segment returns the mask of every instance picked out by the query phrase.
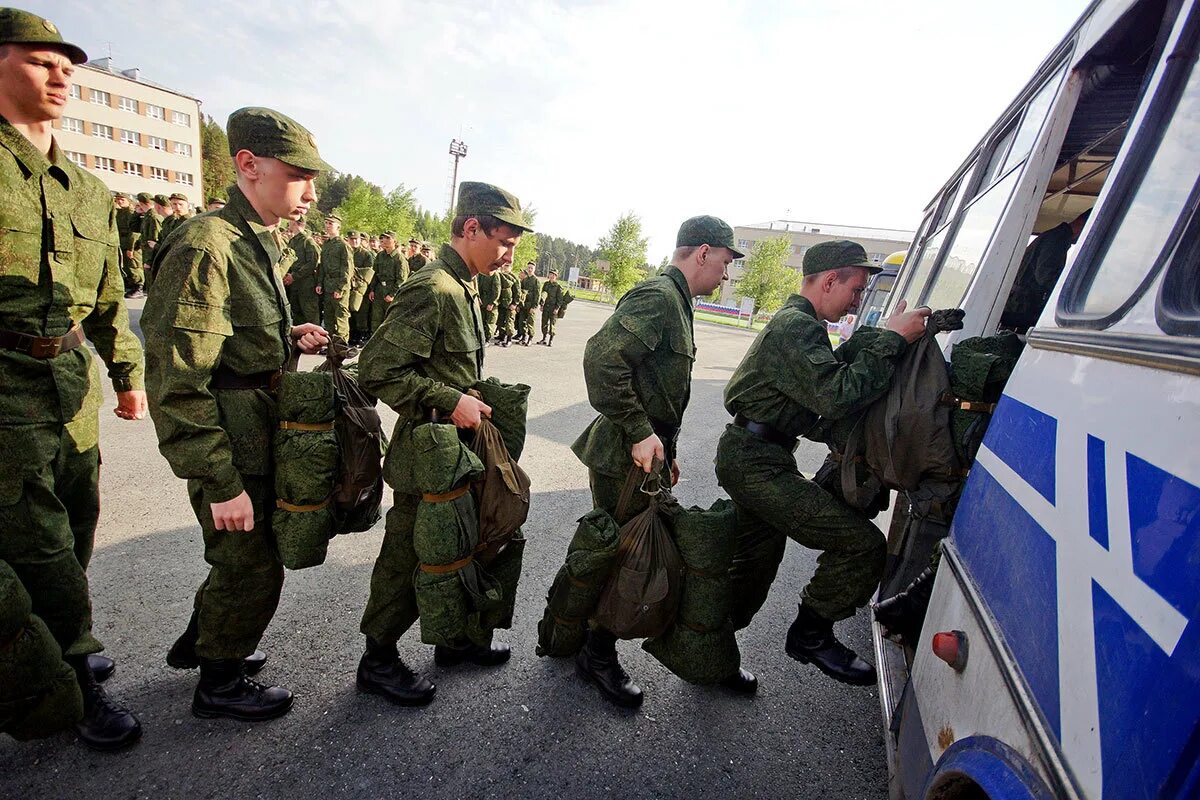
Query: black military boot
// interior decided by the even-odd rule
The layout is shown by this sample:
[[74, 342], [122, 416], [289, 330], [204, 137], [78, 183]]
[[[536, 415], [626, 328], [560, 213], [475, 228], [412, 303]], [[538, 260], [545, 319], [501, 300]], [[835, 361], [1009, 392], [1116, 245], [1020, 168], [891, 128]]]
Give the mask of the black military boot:
[[547, 343], [547, 338], [545, 334], [543, 334], [543, 335], [539, 342], [537, 343], [540, 345], [546, 345]]
[[756, 693], [758, 686], [758, 679], [751, 673], [747, 670], [740, 668], [737, 672], [721, 681], [720, 686], [739, 694], [752, 695]]
[[[200, 660], [195, 651], [195, 647], [198, 640], [198, 612], [193, 610], [190, 620], [184, 632], [176, 641], [169, 650], [165, 660], [168, 665], [176, 669], [193, 669], [199, 666]], [[245, 665], [244, 675], [252, 676], [258, 673], [266, 663], [267, 657], [262, 651], [257, 650], [244, 659]]]
[[608, 631], [595, 629], [590, 631], [585, 645], [576, 656], [576, 671], [579, 677], [596, 685], [603, 696], [615, 705], [625, 708], [637, 708], [642, 704], [644, 697], [642, 690], [632, 681], [619, 662], [616, 650], [616, 637]]
[[552, 347], [553, 340], [554, 338], [554, 334], [550, 334], [548, 339], [547, 344], [548, 347]]
[[461, 648], [444, 646], [435, 646], [435, 663], [440, 667], [452, 667], [466, 662], [481, 666], [488, 667], [501, 665], [507, 662], [512, 654], [508, 645], [492, 643], [486, 646], [471, 644]]
[[98, 684], [85, 656], [67, 658], [67, 660], [74, 670], [82, 692], [84, 711], [83, 717], [76, 725], [76, 730], [82, 742], [93, 749], [101, 751], [115, 751], [131, 745], [140, 739], [142, 732], [141, 724], [131, 712], [110, 699], [102, 686]]
[[881, 602], [873, 607], [875, 619], [885, 628], [889, 635], [899, 636], [905, 645], [915, 647], [919, 639], [925, 616], [930, 602], [936, 571], [932, 566], [927, 568], [901, 592]]
[[833, 623], [800, 604], [797, 617], [787, 632], [785, 648], [787, 654], [794, 659], [803, 663], [810, 663], [826, 674], [838, 681], [852, 685], [864, 686], [873, 685], [876, 681], [876, 672], [874, 667], [859, 657], [854, 651], [837, 640], [833, 632]]
[[357, 672], [356, 685], [359, 691], [379, 695], [397, 705], [406, 706], [425, 706], [435, 698], [436, 686], [425, 677], [415, 673], [400, 658], [395, 644], [382, 644], [368, 637], [365, 652], [360, 661]]
[[244, 673], [244, 663], [242, 659], [212, 659], [200, 658], [200, 679], [194, 694], [192, 711], [195, 716], [203, 718], [226, 717], [244, 721], [264, 721], [282, 716], [291, 709], [294, 699], [291, 691], [279, 686], [267, 686], [247, 678]]
[[86, 657], [89, 670], [91, 671], [97, 683], [102, 683], [109, 679], [115, 671], [116, 664], [114, 660], [106, 656], [99, 654], [91, 654]]

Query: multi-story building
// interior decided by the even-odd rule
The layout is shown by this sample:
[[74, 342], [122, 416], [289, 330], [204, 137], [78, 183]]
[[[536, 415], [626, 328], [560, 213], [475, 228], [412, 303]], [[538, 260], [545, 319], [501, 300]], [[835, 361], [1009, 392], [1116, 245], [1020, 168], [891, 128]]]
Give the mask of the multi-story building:
[[[761, 240], [787, 236], [791, 242], [791, 251], [786, 264], [797, 271], [801, 270], [804, 253], [812, 246], [821, 242], [839, 239], [849, 239], [862, 244], [873, 262], [879, 264], [891, 253], [908, 248], [914, 235], [911, 231], [779, 220], [756, 224], [735, 226], [735, 236], [738, 248], [748, 255], [755, 243]], [[736, 287], [744, 269], [746, 259], [736, 259], [729, 269], [730, 280], [723, 284], [720, 303], [735, 306], [739, 301]]]
[[200, 104], [197, 99], [141, 79], [138, 69], [119, 71], [112, 67], [111, 58], [101, 58], [83, 64], [76, 70], [70, 96], [62, 118], [54, 124], [56, 139], [71, 161], [97, 175], [112, 191], [159, 194], [183, 193], [194, 206], [202, 205], [200, 134]]

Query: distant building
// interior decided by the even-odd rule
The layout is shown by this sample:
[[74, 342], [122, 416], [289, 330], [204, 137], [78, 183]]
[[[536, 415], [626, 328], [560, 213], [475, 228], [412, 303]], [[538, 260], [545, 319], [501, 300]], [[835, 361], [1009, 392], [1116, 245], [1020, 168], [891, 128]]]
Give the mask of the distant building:
[[63, 117], [54, 123], [56, 140], [71, 160], [97, 176], [113, 191], [159, 194], [183, 193], [195, 207], [202, 205], [200, 135], [200, 104], [197, 99], [142, 79], [138, 69], [119, 71], [113, 68], [108, 57], [88, 62], [76, 70], [70, 96]]
[[[798, 271], [802, 268], [803, 257], [808, 248], [821, 242], [839, 239], [849, 239], [863, 245], [873, 263], [880, 264], [892, 253], [909, 247], [915, 232], [895, 229], [886, 229], [780, 220], [756, 224], [736, 226], [734, 233], [738, 248], [748, 256], [755, 243], [761, 240], [786, 236], [791, 240], [791, 252], [786, 264]], [[729, 269], [730, 280], [722, 285], [720, 302], [725, 305], [737, 305], [739, 301], [736, 288], [744, 269], [746, 259], [736, 259]]]

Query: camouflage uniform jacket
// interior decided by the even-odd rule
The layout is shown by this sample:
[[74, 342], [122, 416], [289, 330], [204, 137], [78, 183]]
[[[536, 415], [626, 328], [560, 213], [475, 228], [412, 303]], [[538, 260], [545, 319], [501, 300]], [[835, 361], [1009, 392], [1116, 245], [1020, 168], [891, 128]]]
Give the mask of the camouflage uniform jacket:
[[489, 305], [498, 305], [500, 294], [500, 280], [499, 275], [495, 273], [488, 275], [481, 273], [475, 277], [481, 306], [485, 308]]
[[377, 302], [386, 302], [385, 297], [390, 296], [394, 297], [400, 285], [406, 281], [409, 275], [408, 262], [398, 248], [389, 254], [385, 251], [380, 251], [374, 258], [374, 277], [369, 290], [375, 293]]
[[542, 288], [543, 297], [542, 301], [543, 313], [555, 313], [561, 305], [564, 293], [563, 286], [560, 282], [546, 282]]
[[[55, 141], [48, 159], [26, 138], [0, 116], [0, 329], [33, 336], [62, 336], [79, 324], [107, 367], [115, 391], [142, 389], [143, 370], [141, 346], [130, 329], [119, 262], [115, 215], [108, 189], [99, 180], [72, 164]], [[88, 347], [78, 347], [50, 359], [40, 359], [12, 350], [0, 348], [0, 424], [63, 423], [97, 412], [102, 394]]]
[[428, 263], [429, 263], [425, 257], [419, 253], [416, 253], [410, 258], [408, 260], [410, 268], [410, 273], [415, 273], [421, 269]]
[[360, 357], [359, 379], [363, 388], [395, 410], [399, 415], [384, 464], [384, 478], [398, 493], [419, 494], [412, 482], [412, 464], [416, 457], [411, 436], [412, 427], [430, 420], [430, 412], [436, 410], [447, 420], [464, 391], [482, 377], [483, 333], [478, 295], [469, 269], [457, 252], [448, 244], [442, 246], [437, 258], [402, 284], [392, 303], [392, 311], [364, 348]]
[[293, 291], [304, 290], [311, 293], [319, 283], [320, 253], [315, 242], [307, 232], [302, 230], [288, 241], [288, 247], [296, 257], [288, 272], [292, 275], [293, 280], [292, 287]]
[[354, 271], [351, 280], [351, 309], [357, 311], [361, 306], [363, 299], [374, 276], [374, 260], [375, 254], [368, 247], [353, 248]]
[[519, 279], [513, 273], [505, 271], [498, 273], [498, 277], [500, 286], [499, 297], [499, 305], [503, 307], [507, 307], [511, 305], [519, 305], [521, 300], [521, 291]]
[[686, 276], [674, 267], [663, 274], [640, 283], [622, 297], [612, 315], [586, 344], [583, 366], [589, 401], [599, 414], [572, 445], [573, 452], [590, 469], [602, 475], [623, 476], [629, 470], [631, 447], [658, 430], [678, 429], [689, 401], [691, 374], [694, 361], [693, 310]]
[[225, 502], [243, 491], [240, 474], [265, 476], [271, 473], [271, 435], [278, 423], [274, 399], [265, 390], [212, 388], [216, 369], [246, 376], [281, 369], [287, 360], [291, 345], [289, 312], [283, 285], [275, 268], [281, 256], [273, 229], [266, 226], [238, 188], [232, 187], [225, 207], [197, 218], [173, 236], [158, 259], [156, 285], [145, 306], [141, 322], [148, 342], [147, 371], [150, 407], [162, 453], [178, 477], [200, 481], [209, 503]]
[[538, 307], [541, 297], [541, 283], [535, 275], [531, 275], [520, 281], [520, 287], [522, 292], [521, 307], [526, 310], [530, 310]]
[[149, 242], [161, 243], [164, 219], [152, 208], [143, 215], [140, 233], [140, 244], [142, 248], [144, 260], [150, 263], [154, 254], [154, 249], [150, 246]]
[[810, 300], [793, 294], [755, 340], [725, 387], [724, 400], [727, 411], [767, 425], [789, 436], [807, 436], [817, 429], [819, 419], [838, 420], [862, 410], [887, 391], [897, 365], [907, 346], [904, 338], [892, 331], [863, 328], [834, 351], [824, 323], [818, 319]]
[[133, 225], [140, 225], [140, 220], [134, 211], [130, 208], [117, 208], [115, 212], [116, 225], [119, 239], [119, 245], [122, 251], [124, 251], [132, 249], [131, 241], [133, 233]]
[[340, 292], [342, 296], [341, 304], [348, 306], [351, 278], [354, 268], [354, 258], [350, 247], [339, 237], [335, 236], [326, 241], [321, 250], [320, 257], [320, 275], [323, 295], [327, 298], [325, 302], [332, 302], [333, 292]]

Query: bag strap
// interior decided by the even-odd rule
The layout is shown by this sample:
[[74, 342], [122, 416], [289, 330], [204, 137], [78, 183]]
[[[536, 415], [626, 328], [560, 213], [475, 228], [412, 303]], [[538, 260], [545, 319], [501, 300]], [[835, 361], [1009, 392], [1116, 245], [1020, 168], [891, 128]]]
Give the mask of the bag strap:
[[[652, 470], [648, 475], [634, 463], [630, 469], [618, 500], [616, 515], [618, 520], [624, 520], [635, 491], [639, 490], [649, 495], [656, 495], [662, 490], [660, 474], [664, 464], [662, 460], [655, 457], [652, 462]], [[652, 491], [646, 488], [651, 480], [654, 486]]]

